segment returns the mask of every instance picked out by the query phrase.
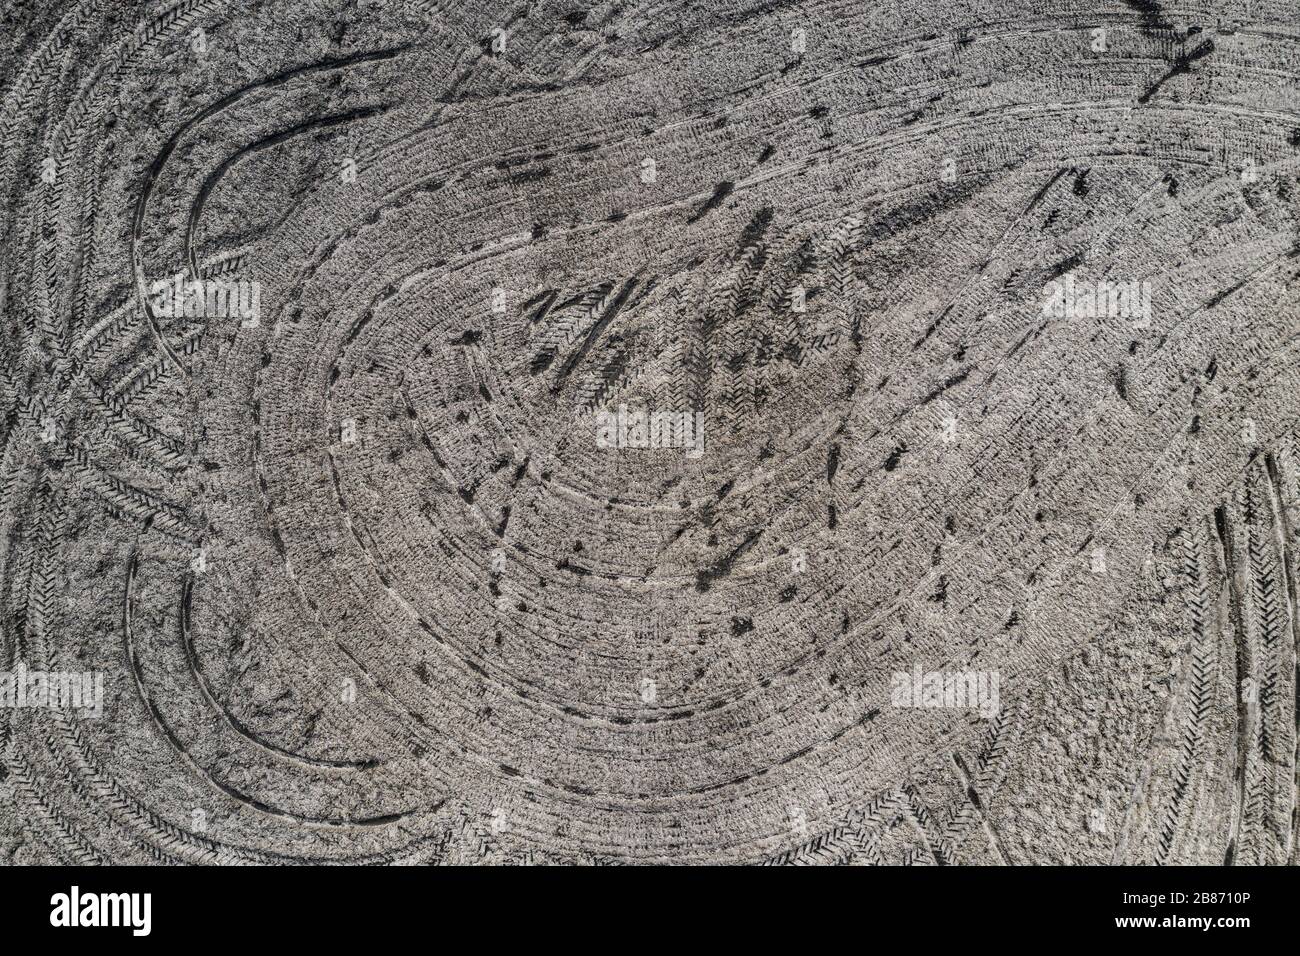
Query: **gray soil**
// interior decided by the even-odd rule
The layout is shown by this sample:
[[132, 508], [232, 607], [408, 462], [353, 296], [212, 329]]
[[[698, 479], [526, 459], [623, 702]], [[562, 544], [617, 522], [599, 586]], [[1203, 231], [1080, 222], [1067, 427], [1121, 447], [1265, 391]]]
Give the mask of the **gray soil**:
[[[1300, 573], [1300, 9], [1295, 0], [1061, 3], [698, 2], [262, 0], [0, 0], [0, 670], [102, 677], [102, 714], [67, 705], [0, 708], [0, 861], [11, 863], [1295, 863], [1297, 578]], [[203, 289], [256, 291], [256, 310], [168, 309], [154, 284], [176, 276]]]

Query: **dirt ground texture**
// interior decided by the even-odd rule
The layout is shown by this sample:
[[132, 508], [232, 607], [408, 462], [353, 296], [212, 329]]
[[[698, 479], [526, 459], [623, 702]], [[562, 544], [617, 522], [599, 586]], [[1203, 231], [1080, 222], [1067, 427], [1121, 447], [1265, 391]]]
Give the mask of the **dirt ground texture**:
[[[933, 864], [1296, 863], [1300, 480], [1300, 2], [1271, 0], [874, 3], [809, 0], [688, 2], [275, 0], [0, 0], [0, 862], [11, 863], [696, 863]], [[53, 700], [58, 675], [92, 678], [96, 701]]]

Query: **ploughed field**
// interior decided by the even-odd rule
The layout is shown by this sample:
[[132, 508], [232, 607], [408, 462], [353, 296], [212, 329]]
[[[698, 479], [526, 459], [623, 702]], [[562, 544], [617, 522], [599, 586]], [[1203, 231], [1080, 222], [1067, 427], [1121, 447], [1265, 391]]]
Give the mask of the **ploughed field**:
[[0, 853], [10, 863], [1295, 863], [1297, 576], [1300, 572], [1300, 5], [1289, 2], [855, 3], [344, 2], [8, 2], [0, 3]]

